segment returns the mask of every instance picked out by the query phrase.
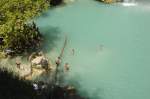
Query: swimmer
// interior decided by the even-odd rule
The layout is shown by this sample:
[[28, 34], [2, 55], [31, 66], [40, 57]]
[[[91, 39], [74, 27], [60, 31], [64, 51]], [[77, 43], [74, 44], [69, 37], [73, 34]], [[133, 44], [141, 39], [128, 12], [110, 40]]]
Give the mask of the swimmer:
[[98, 51], [102, 51], [104, 47], [104, 45], [100, 44], [98, 47]]
[[58, 56], [55, 62], [57, 66], [60, 65], [61, 61], [61, 58], [59, 57]]
[[70, 64], [66, 63], [65, 62], [64, 69], [65, 72], [69, 71], [69, 65]]
[[73, 48], [71, 51], [72, 55], [74, 55], [75, 51]]

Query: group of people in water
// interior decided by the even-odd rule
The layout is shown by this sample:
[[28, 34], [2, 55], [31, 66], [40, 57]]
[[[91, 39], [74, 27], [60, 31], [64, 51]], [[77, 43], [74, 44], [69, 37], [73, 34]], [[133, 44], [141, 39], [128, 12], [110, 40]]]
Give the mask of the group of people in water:
[[[70, 69], [69, 63], [67, 61], [64, 65], [64, 72], [68, 72]], [[61, 57], [60, 56], [58, 57], [57, 58], [55, 62], [58, 67], [61, 63]], [[72, 55], [74, 55], [75, 51], [73, 48], [71, 51]]]
[[[64, 64], [64, 72], [68, 72], [70, 69], [69, 63], [67, 62], [65, 63]], [[55, 62], [58, 67], [61, 63], [61, 57], [59, 55], [55, 61]], [[18, 60], [16, 60], [16, 64], [17, 68], [21, 69], [21, 62]], [[98, 50], [101, 51], [102, 51], [104, 46], [103, 45], [99, 45], [99, 46]], [[75, 49], [71, 49], [71, 55], [74, 55], [75, 53]]]
[[[64, 65], [64, 72], [66, 72], [70, 70], [70, 67], [68, 62], [67, 61]], [[61, 58], [59, 56], [56, 60], [56, 65], [60, 65], [61, 61]], [[102, 51], [104, 47], [104, 45], [100, 44], [98, 47], [98, 51]], [[75, 53], [75, 49], [71, 49], [71, 54], [74, 55]]]
[[[64, 70], [65, 72], [69, 71], [69, 63], [66, 62], [64, 65]], [[55, 62], [58, 67], [61, 63], [61, 58], [59, 57], [58, 56]]]

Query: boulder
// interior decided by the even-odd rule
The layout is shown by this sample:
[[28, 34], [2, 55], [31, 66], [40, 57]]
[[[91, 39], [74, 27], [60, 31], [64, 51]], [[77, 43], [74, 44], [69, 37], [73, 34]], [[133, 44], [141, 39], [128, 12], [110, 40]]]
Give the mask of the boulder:
[[113, 3], [118, 2], [122, 2], [124, 0], [99, 0], [105, 3]]
[[43, 56], [38, 56], [32, 60], [31, 63], [32, 67], [39, 68], [46, 68], [44, 69], [48, 68], [48, 59], [47, 59]]

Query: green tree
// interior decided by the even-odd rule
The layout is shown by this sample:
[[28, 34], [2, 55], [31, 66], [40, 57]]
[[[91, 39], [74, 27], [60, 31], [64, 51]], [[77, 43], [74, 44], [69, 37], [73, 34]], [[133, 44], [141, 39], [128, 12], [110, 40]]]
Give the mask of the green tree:
[[[16, 52], [14, 53], [21, 53], [25, 51], [29, 51], [26, 49], [33, 49], [39, 46], [40, 40], [41, 35], [40, 34], [35, 24], [30, 24], [26, 22], [30, 21], [33, 18], [38, 15], [44, 10], [48, 8], [49, 4], [44, 0], [0, 0], [1, 4], [0, 2], [0, 37], [1, 37], [5, 40], [3, 40], [4, 43], [0, 45], [1, 46], [0, 50], [2, 51], [7, 48], [10, 48]], [[36, 46], [31, 46], [31, 45], [35, 45]], [[32, 47], [34, 48], [31, 48]]]

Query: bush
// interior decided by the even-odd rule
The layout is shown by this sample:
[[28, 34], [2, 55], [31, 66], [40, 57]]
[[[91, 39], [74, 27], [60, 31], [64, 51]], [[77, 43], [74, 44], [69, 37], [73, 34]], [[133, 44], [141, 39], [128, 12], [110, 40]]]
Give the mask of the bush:
[[[46, 0], [2, 0], [0, 4], [0, 38], [2, 38], [4, 42], [0, 41], [0, 46], [1, 46], [0, 50], [2, 51], [6, 49], [10, 49], [16, 53], [22, 53], [29, 50], [26, 49], [35, 49], [39, 44], [40, 34], [35, 24], [27, 24], [27, 22], [36, 16], [40, 14], [43, 10], [48, 8], [49, 4], [47, 4]], [[35, 46], [30, 46], [33, 45]]]
[[41, 39], [42, 37], [38, 29], [34, 23], [33, 24], [27, 25], [28, 24], [23, 24], [21, 28], [13, 27], [16, 28], [11, 30], [13, 31], [10, 31], [9, 36], [7, 35], [3, 35], [4, 39], [5, 39], [4, 41], [4, 45], [2, 50], [6, 49], [10, 49], [16, 53], [19, 53], [20, 54], [24, 52], [30, 52], [31, 50], [35, 50], [39, 48], [41, 45], [42, 39]]

